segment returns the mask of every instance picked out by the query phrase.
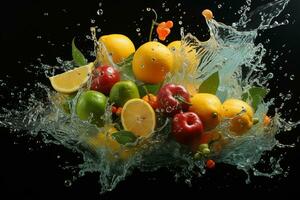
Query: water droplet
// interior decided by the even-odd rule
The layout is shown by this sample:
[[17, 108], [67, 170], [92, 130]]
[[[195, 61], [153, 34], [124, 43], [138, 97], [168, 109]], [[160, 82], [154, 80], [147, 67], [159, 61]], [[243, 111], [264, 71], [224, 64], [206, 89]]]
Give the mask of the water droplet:
[[42, 36], [38, 35], [37, 38], [38, 39], [42, 39]]
[[48, 16], [50, 14], [46, 12], [42, 14], [45, 16]]
[[72, 181], [70, 180], [65, 180], [64, 183], [65, 186], [68, 187], [72, 186]]
[[166, 12], [170, 12], [168, 11], [171, 9], [167, 8], [165, 10]]
[[184, 23], [182, 21], [178, 21], [178, 24], [181, 25]]
[[139, 32], [140, 32], [140, 28], [136, 28], [136, 31]]
[[95, 22], [95, 20], [93, 19], [91, 19], [91, 23], [94, 24]]
[[222, 8], [222, 4], [218, 4], [218, 6], [217, 6], [219, 9]]
[[103, 15], [103, 9], [98, 9], [97, 11], [97, 15], [100, 15], [98, 16]]
[[293, 73], [290, 77], [290, 80], [294, 80], [295, 76]]
[[99, 34], [101, 32], [101, 28], [97, 28], [96, 30]]
[[147, 7], [146, 10], [146, 11], [150, 12], [148, 11], [151, 11], [151, 8]]

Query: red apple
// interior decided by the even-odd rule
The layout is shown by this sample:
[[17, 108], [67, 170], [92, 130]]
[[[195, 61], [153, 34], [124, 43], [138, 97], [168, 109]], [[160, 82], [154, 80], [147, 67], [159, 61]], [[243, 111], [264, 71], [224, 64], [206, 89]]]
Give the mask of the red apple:
[[110, 91], [114, 84], [120, 81], [120, 75], [119, 71], [115, 68], [111, 66], [103, 65], [105, 66], [98, 66], [98, 67], [94, 69], [92, 77], [91, 90], [95, 90], [100, 92], [106, 95], [108, 95]]
[[193, 141], [199, 140], [199, 139], [204, 131], [203, 125], [202, 122], [196, 113], [192, 112], [187, 112], [185, 113], [179, 113], [174, 116], [172, 124], [172, 134], [176, 141], [182, 144], [189, 145], [191, 145]]

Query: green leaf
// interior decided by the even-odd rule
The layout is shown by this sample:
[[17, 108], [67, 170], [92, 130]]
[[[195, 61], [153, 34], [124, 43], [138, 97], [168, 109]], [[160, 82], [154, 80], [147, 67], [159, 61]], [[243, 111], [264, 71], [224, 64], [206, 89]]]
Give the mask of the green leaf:
[[158, 92], [161, 86], [161, 84], [142, 84], [144, 85], [139, 85], [138, 87], [141, 98], [142, 97], [148, 94], [149, 93], [156, 95]]
[[131, 132], [122, 130], [123, 131], [119, 131], [112, 134], [112, 135], [117, 142], [121, 144], [125, 145], [129, 143], [134, 143], [136, 141], [137, 137]]
[[248, 93], [244, 93], [242, 96], [242, 101], [251, 100], [253, 109], [256, 111], [258, 106], [262, 101], [267, 94], [267, 89], [262, 87], [251, 87], [253, 88], [249, 89]]
[[207, 93], [216, 94], [217, 90], [219, 86], [219, 74], [220, 73], [216, 72], [214, 73], [203, 82], [200, 86], [198, 91], [200, 92], [198, 93]]
[[76, 47], [75, 42], [75, 38], [73, 38], [72, 43], [72, 56], [74, 61], [77, 66], [82, 66], [87, 64], [87, 60], [78, 48]]
[[119, 64], [118, 64], [120, 69], [121, 75], [123, 80], [130, 80], [135, 81], [135, 77], [133, 73], [132, 67], [132, 63], [133, 57], [134, 54], [131, 54], [131, 55], [127, 57], [124, 61]]

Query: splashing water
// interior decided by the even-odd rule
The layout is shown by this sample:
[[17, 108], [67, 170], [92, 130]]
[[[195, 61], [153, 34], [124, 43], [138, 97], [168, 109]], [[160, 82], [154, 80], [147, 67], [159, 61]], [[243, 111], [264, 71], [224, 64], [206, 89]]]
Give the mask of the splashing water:
[[[205, 165], [204, 160], [194, 160], [193, 155], [179, 144], [169, 139], [170, 125], [169, 121], [160, 120], [158, 128], [150, 139], [145, 142], [139, 142], [130, 149], [121, 147], [118, 153], [104, 146], [98, 149], [86, 144], [87, 139], [101, 132], [108, 134], [108, 126], [100, 128], [78, 118], [75, 113], [75, 105], [77, 100], [84, 88], [80, 89], [73, 99], [68, 102], [71, 108], [68, 115], [60, 104], [68, 97], [58, 94], [41, 83], [37, 83], [29, 90], [24, 90], [19, 96], [20, 101], [25, 97], [24, 93], [29, 95], [29, 101], [24, 106], [17, 109], [2, 108], [0, 116], [0, 126], [6, 127], [16, 132], [26, 130], [30, 135], [35, 136], [41, 134], [45, 142], [64, 146], [81, 154], [83, 159], [82, 163], [78, 166], [78, 172], [80, 176], [88, 172], [99, 172], [99, 179], [102, 186], [102, 192], [110, 191], [136, 168], [142, 171], [153, 171], [163, 167], [168, 167], [187, 179], [192, 178], [194, 170], [205, 174]], [[207, 21], [210, 32], [210, 39], [205, 42], [199, 41], [195, 35], [182, 33], [182, 40], [184, 48], [195, 52], [197, 59], [201, 61], [194, 74], [184, 68], [176, 74], [169, 77], [169, 82], [185, 85], [199, 85], [214, 72], [219, 71], [220, 77], [220, 86], [216, 94], [223, 101], [229, 97], [239, 98], [253, 86], [261, 86], [266, 87], [267, 82], [271, 77], [257, 74], [265, 68], [262, 59], [266, 52], [263, 45], [254, 43], [259, 30], [275, 27], [284, 23], [277, 23], [271, 24], [274, 18], [280, 14], [289, 1], [285, 0], [278, 0], [261, 7], [251, 13], [246, 12], [250, 9], [245, 9], [240, 20], [231, 26], [212, 20]], [[211, 157], [216, 161], [236, 166], [248, 174], [252, 170], [254, 175], [271, 177], [283, 173], [278, 160], [271, 158], [269, 164], [273, 169], [269, 172], [261, 172], [254, 167], [260, 160], [265, 151], [271, 150], [276, 146], [283, 146], [276, 140], [275, 135], [283, 131], [289, 131], [300, 123], [290, 122], [282, 118], [278, 108], [271, 124], [267, 128], [263, 126], [263, 117], [268, 111], [270, 106], [274, 104], [274, 98], [268, 102], [264, 102], [258, 106], [255, 116], [261, 121], [251, 129], [245, 136], [235, 137], [224, 131], [224, 139], [227, 143], [220, 152], [215, 151]], [[42, 66], [43, 72], [47, 77], [55, 75], [55, 70], [61, 69], [68, 70], [73, 68], [72, 62], [58, 60], [60, 67], [50, 67], [46, 65]], [[109, 105], [103, 118], [107, 125], [112, 125], [110, 107]], [[188, 66], [190, 61], [184, 60], [183, 65]], [[219, 129], [225, 129], [226, 123], [220, 125]], [[66, 185], [71, 186], [71, 181], [67, 180]], [[98, 10], [100, 16], [104, 10]], [[5, 87], [5, 83], [1, 81], [1, 86]], [[188, 53], [181, 50], [181, 54]]]

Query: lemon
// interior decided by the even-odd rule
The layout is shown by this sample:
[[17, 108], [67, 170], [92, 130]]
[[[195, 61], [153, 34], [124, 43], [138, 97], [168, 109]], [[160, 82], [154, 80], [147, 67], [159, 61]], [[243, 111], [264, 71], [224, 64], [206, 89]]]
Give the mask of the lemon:
[[[112, 60], [115, 63], [119, 63], [121, 62], [130, 55], [135, 52], [135, 47], [133, 43], [127, 36], [120, 34], [111, 34], [109, 35], [104, 35], [99, 38], [100, 47], [100, 51], [98, 53], [98, 59], [102, 64], [107, 65], [111, 64], [109, 57], [110, 55]], [[101, 45], [101, 44], [105, 46], [101, 46]]]
[[[199, 63], [199, 59], [197, 56], [195, 49], [194, 49], [191, 47], [187, 46], [183, 46], [181, 41], [173, 41], [167, 46], [171, 51], [173, 54], [174, 59], [173, 72], [175, 73], [179, 71], [183, 71], [186, 73], [195, 73], [197, 69], [197, 67]], [[187, 67], [184, 70], [183, 69], [183, 67]]]
[[72, 93], [76, 91], [83, 85], [87, 82], [94, 66], [93, 63], [89, 63], [88, 65], [82, 66], [55, 76], [49, 77], [52, 87], [57, 91], [63, 93], [68, 94]]
[[165, 78], [166, 74], [172, 70], [173, 62], [173, 56], [170, 50], [164, 45], [158, 42], [152, 41], [153, 42], [148, 42], [139, 47], [135, 53], [133, 58], [132, 67], [134, 75], [137, 79], [146, 83], [155, 84], [162, 82]]
[[125, 130], [130, 131], [136, 135], [136, 136], [149, 137], [154, 130], [156, 125], [156, 118], [155, 113], [152, 107], [145, 101], [141, 99], [136, 98], [130, 100], [126, 102], [122, 110], [121, 117], [121, 121], [123, 126]]
[[[108, 152], [107, 158], [111, 160], [115, 160], [118, 158], [125, 160], [129, 159], [135, 152], [135, 148], [131, 147], [127, 147], [123, 146], [116, 141], [112, 136], [112, 134], [118, 131], [116, 128], [112, 127], [109, 127], [106, 132], [104, 131], [99, 132], [96, 136], [89, 138], [88, 137], [87, 143], [92, 150], [96, 150], [98, 148], [107, 148], [109, 153]], [[114, 156], [118, 154], [118, 157]]]
[[253, 110], [251, 106], [247, 103], [241, 100], [237, 99], [229, 99], [224, 102], [222, 106], [223, 112], [223, 116], [227, 118], [230, 118], [230, 131], [231, 131], [236, 135], [241, 135], [245, 133], [252, 127], [253, 123]]
[[216, 127], [220, 122], [222, 118], [222, 105], [218, 97], [212, 94], [206, 93], [198, 93], [191, 97], [191, 104], [190, 111], [195, 112], [200, 118], [204, 125], [205, 131], [210, 130]]

